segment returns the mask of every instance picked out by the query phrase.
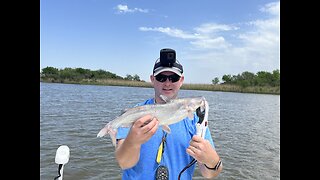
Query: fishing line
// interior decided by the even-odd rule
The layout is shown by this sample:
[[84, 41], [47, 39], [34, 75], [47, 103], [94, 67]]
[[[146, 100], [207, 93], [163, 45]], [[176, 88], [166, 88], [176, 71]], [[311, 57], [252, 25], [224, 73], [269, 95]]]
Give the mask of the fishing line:
[[195, 160], [194, 158], [187, 166], [183, 168], [184, 169], [180, 171], [178, 178], [178, 180], [180, 180], [181, 174], [187, 169], [197, 162], [196, 158]]

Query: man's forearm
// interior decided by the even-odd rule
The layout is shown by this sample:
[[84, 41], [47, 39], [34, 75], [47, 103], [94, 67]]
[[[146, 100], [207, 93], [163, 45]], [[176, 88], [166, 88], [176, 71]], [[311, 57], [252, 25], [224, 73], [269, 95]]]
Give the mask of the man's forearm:
[[119, 140], [117, 147], [116, 146], [115, 156], [118, 162], [119, 166], [123, 169], [127, 169], [132, 167], [138, 162], [140, 155], [140, 149], [141, 145], [133, 144], [130, 143], [130, 141], [123, 140]]
[[157, 119], [150, 115], [147, 115], [142, 117], [135, 121], [131, 128], [129, 133], [125, 139], [121, 139], [119, 140], [117, 145], [116, 146], [115, 155], [119, 165], [122, 169], [127, 169], [132, 167], [139, 161], [141, 145], [150, 139], [157, 130], [158, 126], [159, 123]]

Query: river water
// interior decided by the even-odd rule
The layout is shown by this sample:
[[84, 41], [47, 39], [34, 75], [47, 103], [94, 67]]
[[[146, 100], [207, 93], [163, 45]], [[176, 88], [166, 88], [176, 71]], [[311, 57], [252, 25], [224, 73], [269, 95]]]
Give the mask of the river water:
[[[93, 180], [108, 179], [121, 180], [121, 171], [115, 160], [114, 148], [109, 137], [97, 138], [96, 135], [105, 124], [120, 114], [123, 109], [132, 107], [137, 103], [153, 97], [154, 91], [150, 88], [85, 85], [45, 83], [40, 83], [40, 180], [53, 180], [58, 174], [58, 166], [55, 162], [56, 149], [61, 145], [67, 145], [70, 149], [70, 160], [64, 167], [63, 180]], [[246, 180], [250, 179], [269, 180], [280, 179], [280, 95], [251, 94], [241, 93], [181, 90], [178, 97], [204, 96], [209, 103], [210, 108], [209, 115], [209, 127], [215, 143], [216, 149], [222, 159], [224, 168], [221, 174], [215, 179], [224, 180]], [[202, 179], [197, 166], [193, 179]]]

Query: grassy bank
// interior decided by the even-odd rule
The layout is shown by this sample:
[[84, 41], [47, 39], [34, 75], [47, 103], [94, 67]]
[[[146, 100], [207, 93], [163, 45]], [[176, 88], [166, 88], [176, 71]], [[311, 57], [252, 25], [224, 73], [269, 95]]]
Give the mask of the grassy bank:
[[[191, 90], [216, 91], [231, 92], [250, 93], [267, 94], [271, 94], [280, 95], [280, 87], [258, 86], [242, 87], [234, 85], [226, 85], [218, 84], [220, 85], [204, 84], [189, 84], [185, 83], [180, 89]], [[135, 81], [124, 80], [120, 80], [108, 79], [98, 80], [84, 79], [79, 81], [65, 80], [43, 79], [40, 78], [40, 82], [59, 83], [76, 84], [97, 85], [119, 86], [138, 87], [143, 87], [152, 88], [152, 86], [150, 82]]]
[[238, 86], [234, 85], [225, 85], [221, 84], [217, 85], [209, 84], [183, 84], [182, 89], [202, 90], [207, 91], [217, 91], [230, 92], [249, 93], [267, 94], [271, 94], [280, 95], [280, 87], [259, 86], [245, 87]]

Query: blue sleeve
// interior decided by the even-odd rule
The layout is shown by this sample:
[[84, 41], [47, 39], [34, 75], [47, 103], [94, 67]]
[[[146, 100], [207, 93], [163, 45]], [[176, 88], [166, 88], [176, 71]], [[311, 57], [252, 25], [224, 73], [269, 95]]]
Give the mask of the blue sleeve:
[[118, 139], [122, 139], [126, 138], [130, 130], [130, 128], [127, 128], [121, 127], [119, 128], [118, 129], [116, 135], [116, 137], [117, 141]]

